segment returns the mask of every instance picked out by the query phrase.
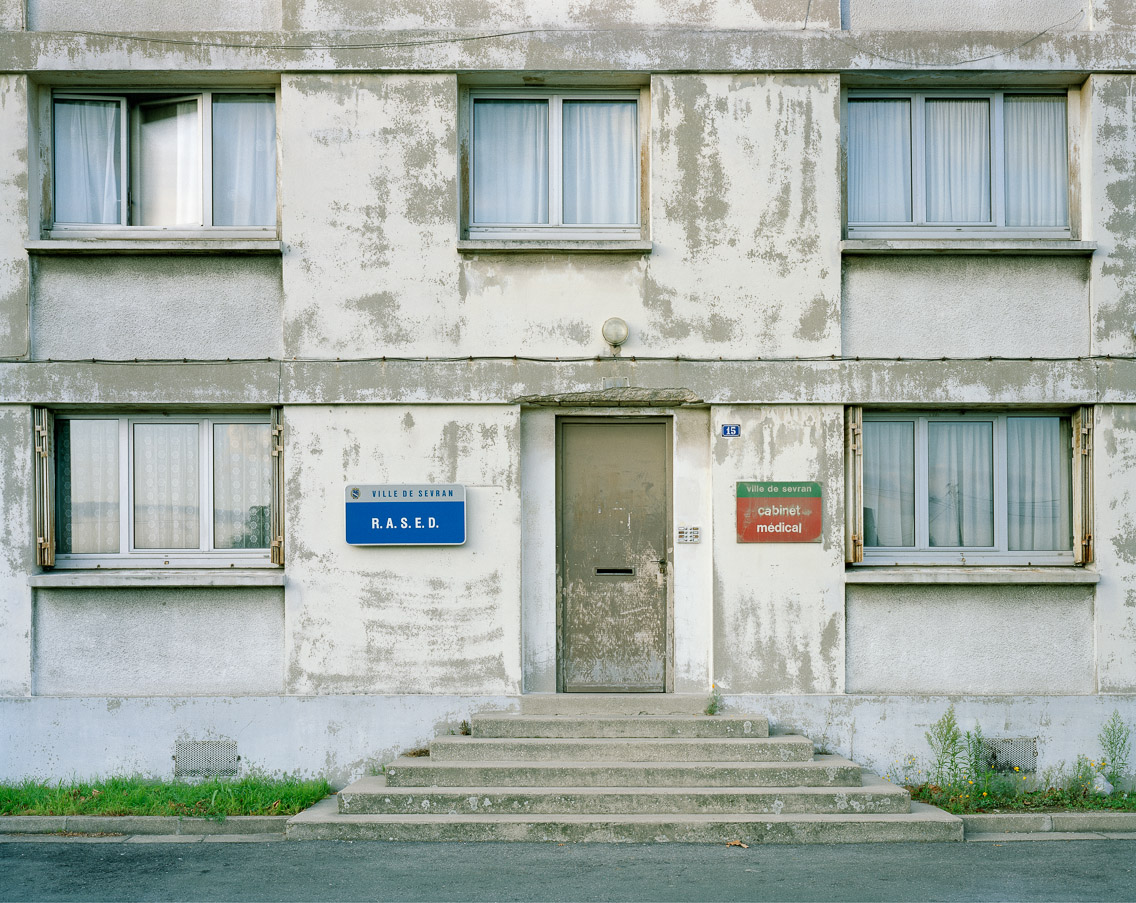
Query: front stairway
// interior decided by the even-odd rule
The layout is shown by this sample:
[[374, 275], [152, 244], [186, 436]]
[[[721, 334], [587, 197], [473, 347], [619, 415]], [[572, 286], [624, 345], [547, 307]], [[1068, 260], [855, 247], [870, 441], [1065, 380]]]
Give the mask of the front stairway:
[[963, 840], [962, 820], [934, 808], [911, 802], [907, 791], [882, 781], [845, 758], [814, 755], [812, 741], [798, 735], [771, 735], [765, 717], [699, 714], [706, 698], [681, 695], [555, 695], [522, 697], [521, 714], [487, 713], [473, 718], [471, 736], [442, 736], [431, 742], [429, 757], [399, 758], [379, 776], [364, 778], [288, 821], [289, 839], [467, 841], [832, 843]]

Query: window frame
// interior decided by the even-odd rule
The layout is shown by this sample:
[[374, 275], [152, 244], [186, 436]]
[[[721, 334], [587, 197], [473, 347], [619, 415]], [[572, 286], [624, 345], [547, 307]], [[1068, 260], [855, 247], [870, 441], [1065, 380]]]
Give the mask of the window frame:
[[[107, 411], [77, 411], [54, 412], [38, 409], [36, 421], [36, 459], [45, 462], [37, 471], [37, 554], [41, 566], [59, 569], [101, 568], [158, 568], [183, 567], [268, 568], [283, 564], [282, 433], [278, 409], [264, 412], [187, 412], [163, 413]], [[57, 424], [71, 420], [118, 421], [118, 455], [119, 551], [115, 553], [62, 553], [56, 547], [58, 524], [52, 523], [47, 543], [38, 523], [42, 516], [54, 520], [57, 463], [54, 459], [54, 434]], [[134, 425], [149, 423], [198, 425], [198, 470], [199, 540], [198, 549], [140, 549], [135, 546], [134, 497]], [[270, 427], [270, 457], [269, 546], [255, 549], [214, 549], [214, 471], [213, 460], [214, 426], [231, 423], [261, 423]]]
[[[849, 151], [850, 129], [849, 105], [860, 100], [909, 100], [911, 114], [910, 147], [912, 220], [908, 222], [877, 223], [852, 221], [848, 208], [848, 174], [845, 166], [844, 192], [845, 228], [848, 239], [914, 238], [1073, 239], [1076, 196], [1074, 188], [1075, 134], [1073, 89], [1032, 87], [1022, 88], [893, 90], [887, 89], [847, 89], [843, 101], [843, 143], [846, 160]], [[924, 105], [928, 99], [985, 100], [989, 101], [991, 221], [987, 223], [927, 223], [926, 218], [926, 121]], [[1065, 102], [1067, 222], [1065, 226], [1006, 226], [1006, 180], [1004, 100], [1007, 95], [1061, 97]]]
[[[645, 220], [644, 200], [646, 179], [645, 150], [647, 140], [645, 88], [541, 88], [469, 87], [460, 106], [464, 181], [462, 193], [462, 238], [474, 240], [571, 240], [626, 241], [643, 238]], [[474, 104], [486, 99], [525, 100], [548, 100], [548, 224], [482, 224], [474, 221], [474, 166], [476, 151], [474, 124]], [[634, 101], [637, 139], [636, 198], [636, 222], [632, 224], [563, 224], [563, 138], [562, 119], [563, 101], [579, 99]]]
[[[47, 230], [50, 238], [200, 238], [204, 236], [226, 239], [256, 239], [275, 238], [279, 234], [281, 212], [280, 173], [280, 91], [278, 86], [249, 85], [228, 87], [125, 87], [102, 90], [56, 89], [49, 93], [46, 133], [50, 215]], [[272, 225], [252, 226], [213, 225], [213, 96], [225, 94], [272, 96], [276, 123], [274, 157], [276, 181], [275, 221]], [[56, 159], [55, 104], [57, 100], [118, 101], [120, 110], [120, 223], [73, 223], [55, 220]], [[184, 101], [197, 100], [201, 146], [201, 225], [136, 225], [129, 222], [137, 205], [133, 195], [140, 149], [137, 124], [141, 107], [148, 103]]]
[[[1010, 410], [984, 411], [852, 409], [848, 411], [846, 460], [851, 462], [851, 472], [846, 474], [849, 483], [846, 537], [849, 545], [845, 560], [857, 566], [947, 565], [1070, 566], [1092, 560], [1079, 553], [1086, 525], [1085, 514], [1092, 500], [1083, 498], [1077, 487], [1086, 464], [1078, 458], [1088, 446], [1081, 439], [1080, 427], [1084, 414], [1050, 410]], [[1031, 417], [1060, 418], [1069, 424], [1071, 439], [1069, 480], [1071, 528], [1071, 548], [1067, 550], [1008, 550], [1007, 467], [1007, 419]], [[930, 547], [928, 540], [928, 490], [927, 481], [928, 425], [933, 422], [992, 422], [994, 545], [987, 547]], [[904, 547], [867, 546], [864, 542], [862, 425], [871, 422], [914, 422], [913, 490], [915, 494], [915, 545]]]

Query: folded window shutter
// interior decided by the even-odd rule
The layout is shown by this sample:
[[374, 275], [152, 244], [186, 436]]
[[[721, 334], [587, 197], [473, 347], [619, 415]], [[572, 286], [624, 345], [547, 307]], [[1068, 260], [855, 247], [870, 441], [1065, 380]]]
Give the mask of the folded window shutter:
[[850, 563], [863, 562], [864, 553], [863, 504], [862, 497], [863, 473], [862, 450], [862, 408], [858, 406], [849, 406], [845, 413], [845, 562]]
[[34, 421], [35, 515], [36, 561], [41, 567], [52, 567], [55, 563], [55, 509], [54, 486], [55, 482], [54, 441], [54, 419], [51, 411], [36, 407], [33, 415]]
[[1093, 532], [1093, 457], [1092, 453], [1094, 408], [1090, 406], [1082, 406], [1075, 412], [1072, 419], [1073, 449], [1072, 479], [1073, 491], [1074, 561], [1079, 564], [1086, 564], [1094, 561]]
[[273, 408], [271, 415], [272, 457], [272, 490], [270, 512], [270, 530], [271, 534], [270, 549], [271, 563], [283, 565], [284, 561], [284, 518], [283, 503], [284, 499], [283, 488], [284, 481], [283, 462], [283, 447], [281, 413], [278, 408]]

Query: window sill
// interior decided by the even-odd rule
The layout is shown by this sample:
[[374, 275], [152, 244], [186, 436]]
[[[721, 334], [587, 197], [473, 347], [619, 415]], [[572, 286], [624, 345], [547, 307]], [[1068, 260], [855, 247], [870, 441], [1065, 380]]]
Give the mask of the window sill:
[[842, 255], [919, 254], [931, 255], [952, 254], [981, 255], [992, 254], [1016, 255], [1045, 255], [1090, 256], [1097, 248], [1097, 242], [1060, 239], [985, 239], [981, 238], [937, 239], [928, 238], [914, 239], [874, 239], [847, 239], [841, 242]]
[[1100, 582], [1099, 573], [1080, 567], [1013, 567], [978, 566], [968, 567], [895, 567], [864, 565], [845, 570], [845, 584], [1012, 584], [1027, 585], [1050, 584], [1095, 584]]
[[77, 238], [53, 239], [26, 242], [24, 246], [29, 255], [151, 255], [214, 254], [237, 255], [280, 255], [282, 251], [282, 242], [276, 239], [203, 238], [197, 239], [107, 238]]
[[210, 569], [155, 569], [135, 570], [106, 568], [108, 569], [59, 570], [29, 576], [28, 585], [34, 588], [108, 588], [161, 587], [284, 587], [284, 572], [280, 568]]
[[482, 253], [542, 253], [546, 252], [597, 253], [605, 254], [614, 253], [644, 255], [651, 253], [653, 242], [646, 240], [584, 240], [562, 239], [465, 239], [457, 241], [457, 249], [461, 254]]

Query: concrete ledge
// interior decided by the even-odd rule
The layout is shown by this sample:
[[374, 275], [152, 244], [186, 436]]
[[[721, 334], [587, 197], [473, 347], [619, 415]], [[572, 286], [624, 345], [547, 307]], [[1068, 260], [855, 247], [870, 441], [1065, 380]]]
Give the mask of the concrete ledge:
[[1136, 832], [1136, 812], [1087, 811], [1082, 812], [1024, 813], [986, 813], [961, 816], [968, 839], [973, 835], [1032, 834], [1044, 834], [1049, 835], [1046, 839], [1056, 839], [1055, 835], [1109, 832], [1119, 834], [1130, 834]]
[[545, 252], [596, 253], [649, 254], [653, 246], [651, 241], [636, 240], [506, 239], [467, 239], [457, 241], [457, 250], [462, 254], [477, 253], [541, 253]]
[[1005, 566], [929, 567], [878, 566], [867, 565], [848, 569], [845, 573], [845, 584], [1017, 584], [1021, 585], [1042, 584], [1096, 584], [1100, 582], [1100, 574], [1080, 567], [1025, 567]]
[[120, 238], [116, 239], [53, 239], [26, 242], [24, 246], [29, 255], [148, 255], [215, 254], [238, 255], [280, 255], [284, 246], [280, 240], [240, 239], [168, 239]]
[[1097, 248], [1097, 242], [1060, 239], [1039, 239], [1021, 238], [1015, 239], [951, 238], [869, 239], [848, 239], [841, 242], [842, 255], [894, 254], [930, 254], [934, 255], [955, 254], [980, 255], [989, 254], [1018, 255], [1075, 255], [1090, 256]]
[[221, 821], [180, 816], [0, 816], [0, 834], [52, 834], [63, 832], [98, 834], [212, 836], [268, 834], [283, 834], [290, 816], [230, 816]]
[[74, 570], [62, 569], [29, 576], [27, 585], [37, 588], [60, 588], [200, 587], [252, 586], [259, 587], [283, 587], [285, 580], [283, 569], [275, 567], [227, 569], [222, 568], [182, 569], [116, 569]]

